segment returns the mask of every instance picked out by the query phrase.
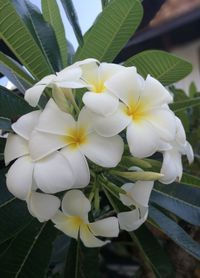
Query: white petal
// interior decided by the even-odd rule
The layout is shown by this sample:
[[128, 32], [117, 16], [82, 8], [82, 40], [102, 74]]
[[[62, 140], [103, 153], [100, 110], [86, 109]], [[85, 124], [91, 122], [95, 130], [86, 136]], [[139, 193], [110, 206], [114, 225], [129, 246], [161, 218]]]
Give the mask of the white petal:
[[33, 131], [29, 142], [29, 148], [30, 154], [33, 160], [39, 160], [61, 148], [67, 145], [63, 137], [58, 135], [45, 133], [36, 131]]
[[89, 201], [82, 192], [83, 191], [77, 190], [69, 190], [65, 195], [62, 201], [62, 209], [64, 213], [65, 214], [71, 216], [78, 216], [87, 221], [88, 213], [91, 209], [91, 205]]
[[24, 155], [29, 154], [28, 145], [27, 141], [20, 137], [21, 136], [15, 135], [10, 133], [7, 139], [5, 148], [4, 153], [5, 164], [7, 165], [13, 160]]
[[144, 88], [141, 93], [141, 100], [146, 103], [146, 107], [159, 106], [163, 104], [167, 104], [173, 101], [173, 99], [171, 95], [159, 81], [149, 75], [148, 75], [146, 79], [144, 84]]
[[25, 156], [16, 160], [9, 170], [6, 177], [7, 177], [7, 186], [9, 191], [15, 196], [20, 199], [25, 200], [30, 192], [31, 190], [32, 184], [32, 180], [34, 164], [33, 161], [32, 163], [29, 156]]
[[[123, 186], [122, 187], [128, 194], [132, 200], [132, 204], [136, 205], [137, 206], [141, 206], [148, 207], [148, 204], [150, 196], [153, 186], [154, 182], [152, 181], [138, 181], [134, 183], [133, 182], [131, 187], [128, 183], [129, 187], [128, 189]], [[120, 194], [120, 198], [121, 200], [125, 205], [130, 205], [125, 203], [124, 203], [122, 198], [121, 198], [123, 194]]]
[[80, 230], [80, 237], [86, 247], [100, 247], [108, 243], [110, 241], [102, 241], [95, 237], [90, 231], [87, 225], [81, 225]]
[[119, 104], [118, 108], [112, 115], [105, 117], [100, 116], [96, 115], [93, 115], [93, 124], [96, 131], [99, 134], [106, 137], [110, 137], [116, 135], [128, 126], [131, 121], [131, 117], [130, 117], [125, 113], [126, 109], [126, 107], [124, 104], [120, 103]]
[[139, 208], [131, 211], [126, 212], [122, 212], [117, 215], [119, 220], [120, 228], [123, 230], [129, 231], [133, 231], [137, 229], [146, 221], [148, 214], [148, 208]]
[[182, 124], [182, 123], [178, 117], [175, 117], [176, 121], [176, 129], [177, 127], [176, 134], [176, 140], [178, 144], [185, 145], [186, 141], [186, 136], [184, 128]]
[[96, 221], [97, 222], [90, 223], [88, 224], [89, 228], [91, 231], [95, 236], [112, 237], [117, 237], [119, 233], [119, 228], [118, 219], [115, 217], [108, 217], [108, 218]]
[[120, 161], [123, 153], [124, 147], [123, 141], [120, 136], [117, 135], [112, 137], [102, 137], [94, 133], [92, 133], [88, 135], [88, 142], [80, 146], [81, 150], [86, 156], [88, 158], [95, 163], [103, 167], [115, 167]]
[[[124, 184], [121, 188], [127, 192], [129, 194], [119, 194], [120, 198], [120, 201], [126, 206], [130, 206], [134, 204], [134, 201], [130, 193], [132, 188], [134, 185], [134, 183], [128, 183]], [[129, 170], [133, 170], [131, 169], [129, 168]]]
[[66, 160], [67, 158], [69, 162], [74, 174], [75, 180], [73, 188], [80, 188], [85, 187], [89, 184], [90, 180], [90, 173], [87, 161], [84, 155], [78, 150], [71, 149], [70, 147], [66, 147], [61, 150], [62, 155], [66, 157]]
[[130, 151], [133, 156], [140, 158], [142, 158], [150, 156], [158, 149], [159, 144], [159, 140], [158, 136], [153, 128], [149, 123], [144, 121], [141, 121], [137, 123], [132, 123], [128, 126], [127, 131], [127, 139]]
[[60, 211], [58, 211], [56, 215], [51, 219], [53, 223], [54, 223], [56, 228], [60, 230], [67, 235], [73, 238], [77, 239], [78, 237], [79, 230], [80, 226], [76, 224], [72, 217], [67, 217]]
[[40, 118], [39, 122], [37, 126], [37, 130], [53, 134], [62, 135], [67, 135], [68, 128], [69, 129], [74, 128], [76, 125], [75, 121], [71, 115], [60, 110], [56, 104], [53, 100], [54, 99], [50, 99], [40, 117]]
[[141, 86], [141, 82], [139, 78], [135, 67], [129, 67], [131, 68], [126, 68], [118, 73], [117, 73], [105, 83], [106, 87], [114, 94], [118, 97], [127, 105], [129, 105], [129, 103], [137, 103], [140, 95]]
[[165, 175], [161, 178], [160, 179], [161, 182], [165, 184], [169, 184], [176, 180], [179, 182], [182, 176], [182, 171], [183, 171], [182, 167], [181, 154], [175, 149], [174, 149], [164, 152], [163, 157], [163, 163], [161, 169], [161, 174]]
[[59, 72], [58, 72], [54, 81], [56, 82], [54, 83], [57, 83], [61, 81], [72, 82], [70, 81], [75, 81], [75, 82], [80, 80], [81, 74], [82, 72], [80, 68], [78, 67], [74, 68], [70, 67], [66, 67], [66, 68]]
[[74, 182], [75, 179], [71, 168], [68, 161], [58, 152], [56, 152], [51, 155], [50, 155], [43, 159], [38, 161], [35, 163], [34, 174], [34, 178], [38, 187], [44, 192], [47, 193], [54, 193], [69, 189], [73, 186]]
[[60, 201], [57, 197], [52, 195], [35, 192], [31, 192], [31, 193], [27, 201], [28, 208], [30, 213], [35, 217], [41, 222], [47, 221], [53, 217], [54, 217], [58, 210], [60, 205]]
[[176, 129], [176, 123], [175, 116], [171, 110], [167, 109], [154, 109], [156, 110], [149, 111], [147, 120], [156, 130], [160, 137], [161, 138], [167, 141], [169, 140], [170, 141], [175, 139]]
[[86, 85], [93, 85], [98, 83], [99, 79], [99, 74], [98, 72], [99, 66], [96, 61], [90, 61], [92, 62], [81, 64], [79, 63], [80, 68], [81, 66], [82, 72], [82, 78]]
[[43, 92], [46, 87], [46, 85], [39, 85], [35, 86], [29, 89], [25, 92], [25, 97], [24, 97], [27, 102], [33, 107], [37, 106], [38, 103], [41, 96]]
[[125, 67], [121, 65], [110, 63], [101, 63], [99, 66], [99, 79], [103, 81], [104, 82], [110, 79], [115, 74], [125, 69]]
[[115, 112], [118, 106], [118, 101], [117, 97], [106, 91], [101, 93], [97, 93], [90, 91], [92, 92], [87, 92], [84, 94], [82, 99], [84, 103], [89, 109], [95, 113], [106, 116], [109, 115], [110, 115]]
[[93, 113], [91, 111], [84, 106], [81, 110], [79, 114], [77, 123], [77, 127], [81, 129], [81, 128], [87, 131], [87, 133], [90, 133], [93, 129], [93, 121], [92, 123]]
[[30, 136], [31, 134], [38, 122], [41, 111], [35, 111], [28, 113], [21, 117], [13, 124], [12, 123], [12, 128], [15, 132], [16, 133], [25, 139], [28, 140], [30, 139]]
[[194, 160], [194, 153], [192, 147], [189, 142], [186, 142], [185, 152], [189, 163], [190, 165]]

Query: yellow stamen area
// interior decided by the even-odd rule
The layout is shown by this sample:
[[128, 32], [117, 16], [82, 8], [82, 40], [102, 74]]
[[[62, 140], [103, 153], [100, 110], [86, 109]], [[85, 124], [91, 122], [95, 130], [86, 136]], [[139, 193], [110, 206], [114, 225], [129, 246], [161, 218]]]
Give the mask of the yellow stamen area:
[[93, 85], [91, 89], [91, 91], [95, 92], [96, 93], [103, 93], [106, 89], [105, 84], [104, 86], [104, 81], [100, 81], [92, 84]]
[[74, 226], [79, 227], [84, 224], [86, 223], [78, 216], [70, 216], [67, 218], [70, 218], [70, 223]]
[[130, 103], [128, 107], [127, 105], [125, 112], [128, 116], [132, 117], [132, 120], [137, 121], [138, 121], [142, 120], [145, 116], [146, 112], [145, 114], [144, 107], [145, 105], [141, 102], [140, 101], [136, 104]]
[[67, 135], [65, 136], [63, 136], [64, 142], [68, 145], [73, 149], [75, 149], [79, 147], [81, 145], [87, 143], [87, 136], [86, 129], [82, 128], [74, 128], [67, 131]]

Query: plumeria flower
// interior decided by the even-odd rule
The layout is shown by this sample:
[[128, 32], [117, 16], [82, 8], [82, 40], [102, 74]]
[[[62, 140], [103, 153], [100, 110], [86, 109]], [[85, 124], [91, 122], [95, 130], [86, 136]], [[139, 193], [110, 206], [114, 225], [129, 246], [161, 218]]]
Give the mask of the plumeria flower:
[[182, 155], [186, 155], [188, 160], [190, 164], [193, 162], [194, 158], [194, 154], [191, 146], [187, 140], [186, 142], [186, 136], [185, 131], [181, 122], [179, 118], [177, 116], [176, 119], [176, 123], [177, 127], [176, 132], [176, 136], [175, 140], [171, 144], [171, 149], [168, 150], [163, 153], [163, 163], [161, 168], [161, 172], [163, 176], [160, 180], [162, 183], [167, 184], [177, 181], [179, 182], [181, 179], [183, 170], [182, 161]]
[[80, 190], [71, 190], [66, 193], [62, 201], [62, 212], [59, 210], [57, 214], [52, 220], [55, 224], [56, 229], [57, 228], [69, 236], [76, 239], [80, 236], [80, 238], [86, 247], [100, 247], [104, 245], [110, 241], [102, 241], [95, 236], [110, 237], [117, 237], [119, 233], [118, 221], [116, 217], [109, 217], [105, 219], [99, 220], [95, 222], [89, 223], [88, 218], [88, 214], [91, 209], [91, 205], [89, 201]]
[[32, 189], [38, 188], [44, 192], [49, 193], [53, 193], [65, 190], [71, 188], [74, 183], [74, 175], [67, 159], [59, 152], [54, 152], [50, 155], [40, 160], [36, 161], [33, 158], [30, 153], [29, 142], [32, 132], [39, 119], [41, 112], [39, 111], [35, 111], [25, 115], [18, 119], [18, 121], [13, 124], [12, 127], [16, 134], [9, 134], [6, 143], [4, 155], [6, 166], [13, 160], [17, 159], [10, 168], [7, 174], [7, 185], [8, 189], [12, 194], [21, 199], [26, 200]]
[[172, 98], [168, 91], [155, 79], [148, 75], [145, 81], [137, 74], [135, 66], [123, 70], [116, 74], [108, 81], [106, 83], [107, 88], [121, 100], [117, 110], [112, 115], [105, 117], [93, 114], [94, 126], [95, 130], [102, 136], [113, 136], [117, 134], [127, 127], [127, 131], [126, 135], [130, 151], [133, 156], [141, 158], [150, 156], [162, 146], [167, 143], [163, 142], [174, 140], [176, 126], [174, 113], [169, 109], [167, 104], [172, 101]]
[[31, 191], [28, 195], [26, 199], [27, 204], [28, 208], [29, 211], [32, 216], [37, 218], [40, 222], [44, 222], [49, 220], [53, 218], [57, 212], [60, 206], [60, 202], [59, 198], [53, 195], [41, 193], [35, 191]]
[[78, 66], [77, 68], [67, 67], [61, 71], [56, 74], [53, 74], [46, 76], [25, 92], [25, 99], [31, 106], [35, 107], [38, 103], [41, 96], [45, 88], [47, 87], [52, 88], [53, 86], [55, 90], [56, 87], [65, 88], [83, 88], [84, 86], [80, 79], [82, 72], [80, 68]]
[[110, 63], [100, 63], [96, 60], [91, 59], [90, 62], [77, 62], [75, 65], [80, 67], [82, 69], [82, 73], [81, 78], [85, 87], [87, 87], [88, 91], [84, 93], [82, 100], [87, 107], [94, 112], [103, 115], [109, 115], [116, 111], [118, 104], [118, 97], [111, 92], [106, 85], [109, 80], [117, 73], [123, 70], [124, 68], [123, 66]]
[[150, 196], [153, 186], [153, 181], [138, 181], [134, 183], [127, 183], [122, 186], [122, 189], [126, 191], [126, 194], [120, 194], [120, 199], [123, 204], [129, 207], [133, 206], [134, 204], [135, 208], [131, 210], [126, 212], [122, 212], [118, 213], [118, 217], [120, 228], [123, 230], [129, 231], [133, 231], [139, 228], [146, 220], [148, 216], [148, 204]]
[[61, 149], [60, 153], [67, 158], [76, 176], [75, 187], [84, 187], [90, 182], [90, 174], [88, 164], [86, 158], [103, 167], [115, 167], [120, 162], [123, 151], [123, 141], [119, 135], [108, 138], [103, 137], [97, 134], [92, 128], [90, 115], [84, 107], [79, 114], [78, 120], [76, 122], [71, 114], [65, 113], [60, 110], [52, 99], [50, 99], [41, 115], [36, 129], [32, 134], [30, 142], [30, 151], [32, 156], [36, 161], [44, 158], [48, 155], [55, 152], [57, 150]]

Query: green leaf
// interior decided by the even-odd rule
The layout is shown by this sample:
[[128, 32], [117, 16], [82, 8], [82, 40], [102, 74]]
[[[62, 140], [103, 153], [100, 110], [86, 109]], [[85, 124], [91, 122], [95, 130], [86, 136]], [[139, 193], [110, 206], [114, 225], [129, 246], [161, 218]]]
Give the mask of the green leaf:
[[4, 131], [12, 131], [11, 124], [12, 124], [10, 120], [11, 119], [0, 117], [0, 129]]
[[200, 105], [200, 97], [196, 97], [194, 98], [190, 98], [186, 100], [175, 102], [170, 104], [170, 109], [171, 109], [175, 112], [185, 111], [187, 108], [191, 107], [195, 107]]
[[1, 138], [0, 136], [0, 160], [3, 160], [4, 158], [4, 150], [6, 142], [6, 139], [5, 138]]
[[25, 114], [34, 110], [24, 99], [11, 91], [10, 91], [4, 87], [0, 86], [0, 115], [1, 117], [10, 118], [15, 120], [19, 117]]
[[198, 260], [200, 260], [200, 245], [191, 238], [179, 225], [164, 214], [160, 211], [152, 206], [150, 206], [149, 215], [168, 237], [169, 237], [187, 252], [197, 259]]
[[127, 42], [136, 30], [142, 18], [143, 12], [142, 6], [139, 0], [113, 0], [107, 5], [101, 14], [100, 14], [92, 28], [84, 35], [84, 44], [82, 48], [80, 46], [75, 56], [75, 60], [82, 60], [88, 58], [95, 58], [101, 61], [112, 62], [117, 55]]
[[[200, 203], [198, 207], [186, 201], [181, 199], [177, 196], [175, 194], [171, 195], [164, 192], [159, 191], [154, 188], [154, 189], [151, 194], [151, 202], [152, 202], [162, 207], [175, 214], [184, 220], [194, 225], [199, 226], [200, 226]], [[189, 193], [192, 194], [192, 192]]]
[[6, 55], [2, 52], [0, 52], [0, 62], [4, 65], [14, 73], [21, 79], [23, 80], [31, 86], [32, 85], [35, 83], [34, 78], [33, 80], [22, 67], [16, 62], [13, 59]]
[[181, 180], [181, 183], [189, 186], [193, 186], [192, 187], [200, 189], [200, 178], [196, 176], [195, 176], [185, 173], [184, 172]]
[[61, 70], [62, 66], [59, 48], [54, 32], [50, 25], [45, 21], [37, 6], [31, 3], [30, 1], [26, 0], [12, 0], [13, 5], [14, 5], [17, 12], [24, 22], [24, 23], [29, 30], [38, 45], [41, 49], [51, 70], [51, 72], [55, 72]]
[[72, 0], [61, 0], [61, 2], [65, 11], [67, 17], [73, 29], [75, 35], [80, 46], [84, 45], [83, 44], [83, 39], [80, 26], [78, 20], [78, 19], [75, 8], [74, 7]]
[[53, 227], [52, 223], [49, 222], [41, 224], [36, 220], [32, 220], [32, 222], [16, 236], [14, 240], [11, 242], [9, 247], [3, 254], [0, 261], [0, 273], [1, 277], [12, 278], [22, 277], [37, 278], [41, 278], [45, 277], [46, 272], [49, 261], [51, 255], [52, 245], [52, 241], [54, 240], [57, 233], [56, 229]]
[[147, 227], [143, 225], [137, 230], [134, 233], [130, 233], [130, 235], [133, 240], [137, 245], [141, 253], [141, 257], [144, 258], [143, 263], [147, 261], [154, 271], [157, 277], [164, 278], [171, 278], [175, 277], [174, 269], [173, 268], [167, 255], [166, 254], [158, 241], [153, 235]]
[[63, 67], [66, 67], [68, 63], [67, 58], [68, 49], [67, 45], [67, 41], [65, 37], [65, 32], [64, 27], [61, 16], [59, 10], [58, 5], [56, 1], [42, 0], [42, 9], [43, 15], [45, 19], [52, 27], [55, 33], [55, 34], [59, 47], [62, 60]]
[[0, 7], [1, 5], [0, 14], [0, 25], [1, 27], [0, 32], [0, 36], [2, 39], [16, 56], [19, 60], [29, 71], [36, 79], [40, 79], [48, 74], [52, 73], [51, 69], [45, 58], [43, 53], [40, 48], [35, 41], [31, 33], [30, 33], [15, 9], [9, 0], [0, 0]]
[[84, 247], [80, 240], [76, 240], [72, 239], [71, 242], [68, 252], [65, 269], [65, 273], [64, 277], [83, 278], [100, 278], [99, 265], [99, 248], [88, 248]]
[[168, 85], [178, 81], [182, 79], [189, 74], [192, 70], [192, 65], [188, 62], [178, 57], [163, 51], [157, 50], [148, 50], [135, 55], [128, 60], [123, 64], [126, 66], [135, 66], [140, 74], [145, 78], [149, 74], [160, 81], [164, 85]]

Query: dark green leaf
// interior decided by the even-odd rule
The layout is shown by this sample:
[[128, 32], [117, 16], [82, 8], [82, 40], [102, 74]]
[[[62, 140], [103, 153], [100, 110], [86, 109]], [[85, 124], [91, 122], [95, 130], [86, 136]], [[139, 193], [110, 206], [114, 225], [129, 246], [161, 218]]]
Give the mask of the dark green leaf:
[[16, 56], [19, 60], [29, 71], [36, 79], [40, 79], [45, 76], [52, 72], [50, 67], [45, 58], [43, 53], [40, 48], [35, 41], [32, 35], [24, 24], [21, 18], [17, 13], [14, 7], [9, 0], [0, 0], [0, 24], [1, 28], [0, 31], [0, 35], [2, 39]]
[[75, 8], [74, 7], [72, 0], [61, 0], [61, 2], [65, 11], [67, 17], [73, 29], [75, 35], [80, 46], [84, 45], [83, 44], [83, 39], [80, 26], [79, 25], [78, 19]]
[[59, 10], [58, 5], [56, 1], [42, 0], [42, 9], [43, 15], [45, 19], [52, 27], [55, 33], [55, 34], [59, 47], [62, 60], [63, 67], [66, 67], [68, 63], [67, 58], [68, 49], [67, 45], [67, 41], [65, 37], [65, 32], [64, 27], [61, 16]]
[[190, 98], [186, 100], [182, 101], [175, 102], [171, 104], [170, 103], [170, 108], [175, 112], [185, 111], [187, 108], [192, 107], [199, 106], [200, 104], [200, 97], [195, 97], [197, 98]]
[[166, 254], [158, 241], [149, 230], [146, 226], [142, 225], [138, 230], [134, 232], [135, 236], [133, 238], [133, 233], [130, 233], [131, 236], [136, 243], [140, 251], [142, 256], [151, 266], [155, 273], [157, 277], [164, 278], [171, 278], [175, 277], [174, 271], [172, 266], [167, 255]]
[[4, 156], [4, 150], [6, 142], [6, 139], [1, 137], [0, 138], [0, 160], [3, 160]]
[[107, 5], [101, 14], [100, 14], [92, 28], [84, 35], [84, 46], [79, 48], [75, 56], [76, 61], [81, 60], [88, 58], [95, 58], [101, 61], [112, 62], [117, 55], [127, 42], [134, 33], [142, 19], [143, 11], [140, 1], [136, 0], [113, 0]]
[[200, 178], [196, 176], [195, 176], [185, 173], [184, 172], [181, 180], [181, 183], [186, 184], [184, 185], [192, 186], [192, 187], [200, 189]]
[[148, 50], [135, 55], [128, 60], [123, 64], [126, 66], [136, 66], [139, 74], [141, 74], [145, 78], [149, 74], [160, 81], [164, 85], [168, 85], [178, 81], [182, 79], [189, 74], [192, 70], [192, 65], [188, 62], [180, 58], [166, 52], [158, 50]]
[[10, 91], [4, 87], [0, 86], [0, 116], [3, 117], [14, 119], [16, 119], [26, 113], [33, 111], [33, 108], [21, 97], [11, 91]]
[[21, 79], [25, 81], [25, 82], [31, 86], [32, 85], [35, 83], [34, 79], [31, 78], [22, 67], [22, 66], [15, 61], [13, 59], [6, 55], [2, 52], [0, 52], [0, 63], [7, 67], [9, 69]]
[[[179, 198], [175, 194], [173, 195], [167, 194], [166, 192], [162, 192], [155, 189], [154, 189], [151, 194], [151, 198], [150, 200], [161, 207], [162, 207], [170, 211], [186, 221], [194, 225], [200, 226], [200, 205], [196, 206]], [[192, 193], [193, 192], [189, 193], [192, 194]]]
[[0, 118], [0, 129], [4, 131], [12, 131], [11, 124], [11, 123], [10, 119], [5, 118], [1, 117]]
[[76, 241], [77, 240], [72, 239], [70, 245], [66, 262], [65, 273], [65, 277], [82, 278], [100, 278], [99, 275], [99, 248], [88, 248], [84, 247], [80, 240]]
[[51, 72], [58, 71], [62, 69], [62, 65], [61, 60], [59, 48], [56, 38], [56, 37], [51, 27], [44, 19], [37, 6], [36, 6], [29, 1], [27, 0], [12, 0], [13, 4], [19, 15], [22, 19], [32, 35], [38, 45], [41, 49], [51, 70]]
[[56, 235], [57, 231], [50, 222], [42, 224], [36, 220], [32, 220], [30, 224], [23, 230], [19, 233], [11, 243], [9, 247], [3, 255], [0, 260], [0, 273], [1, 277], [12, 278], [22, 277], [37, 278], [41, 278], [45, 277], [46, 272], [50, 257], [52, 248], [52, 242]]
[[197, 259], [200, 260], [200, 245], [191, 238], [179, 225], [164, 214], [160, 211], [152, 206], [150, 206], [150, 209], [149, 214], [153, 221], [161, 228], [164, 233], [174, 241], [187, 252]]

